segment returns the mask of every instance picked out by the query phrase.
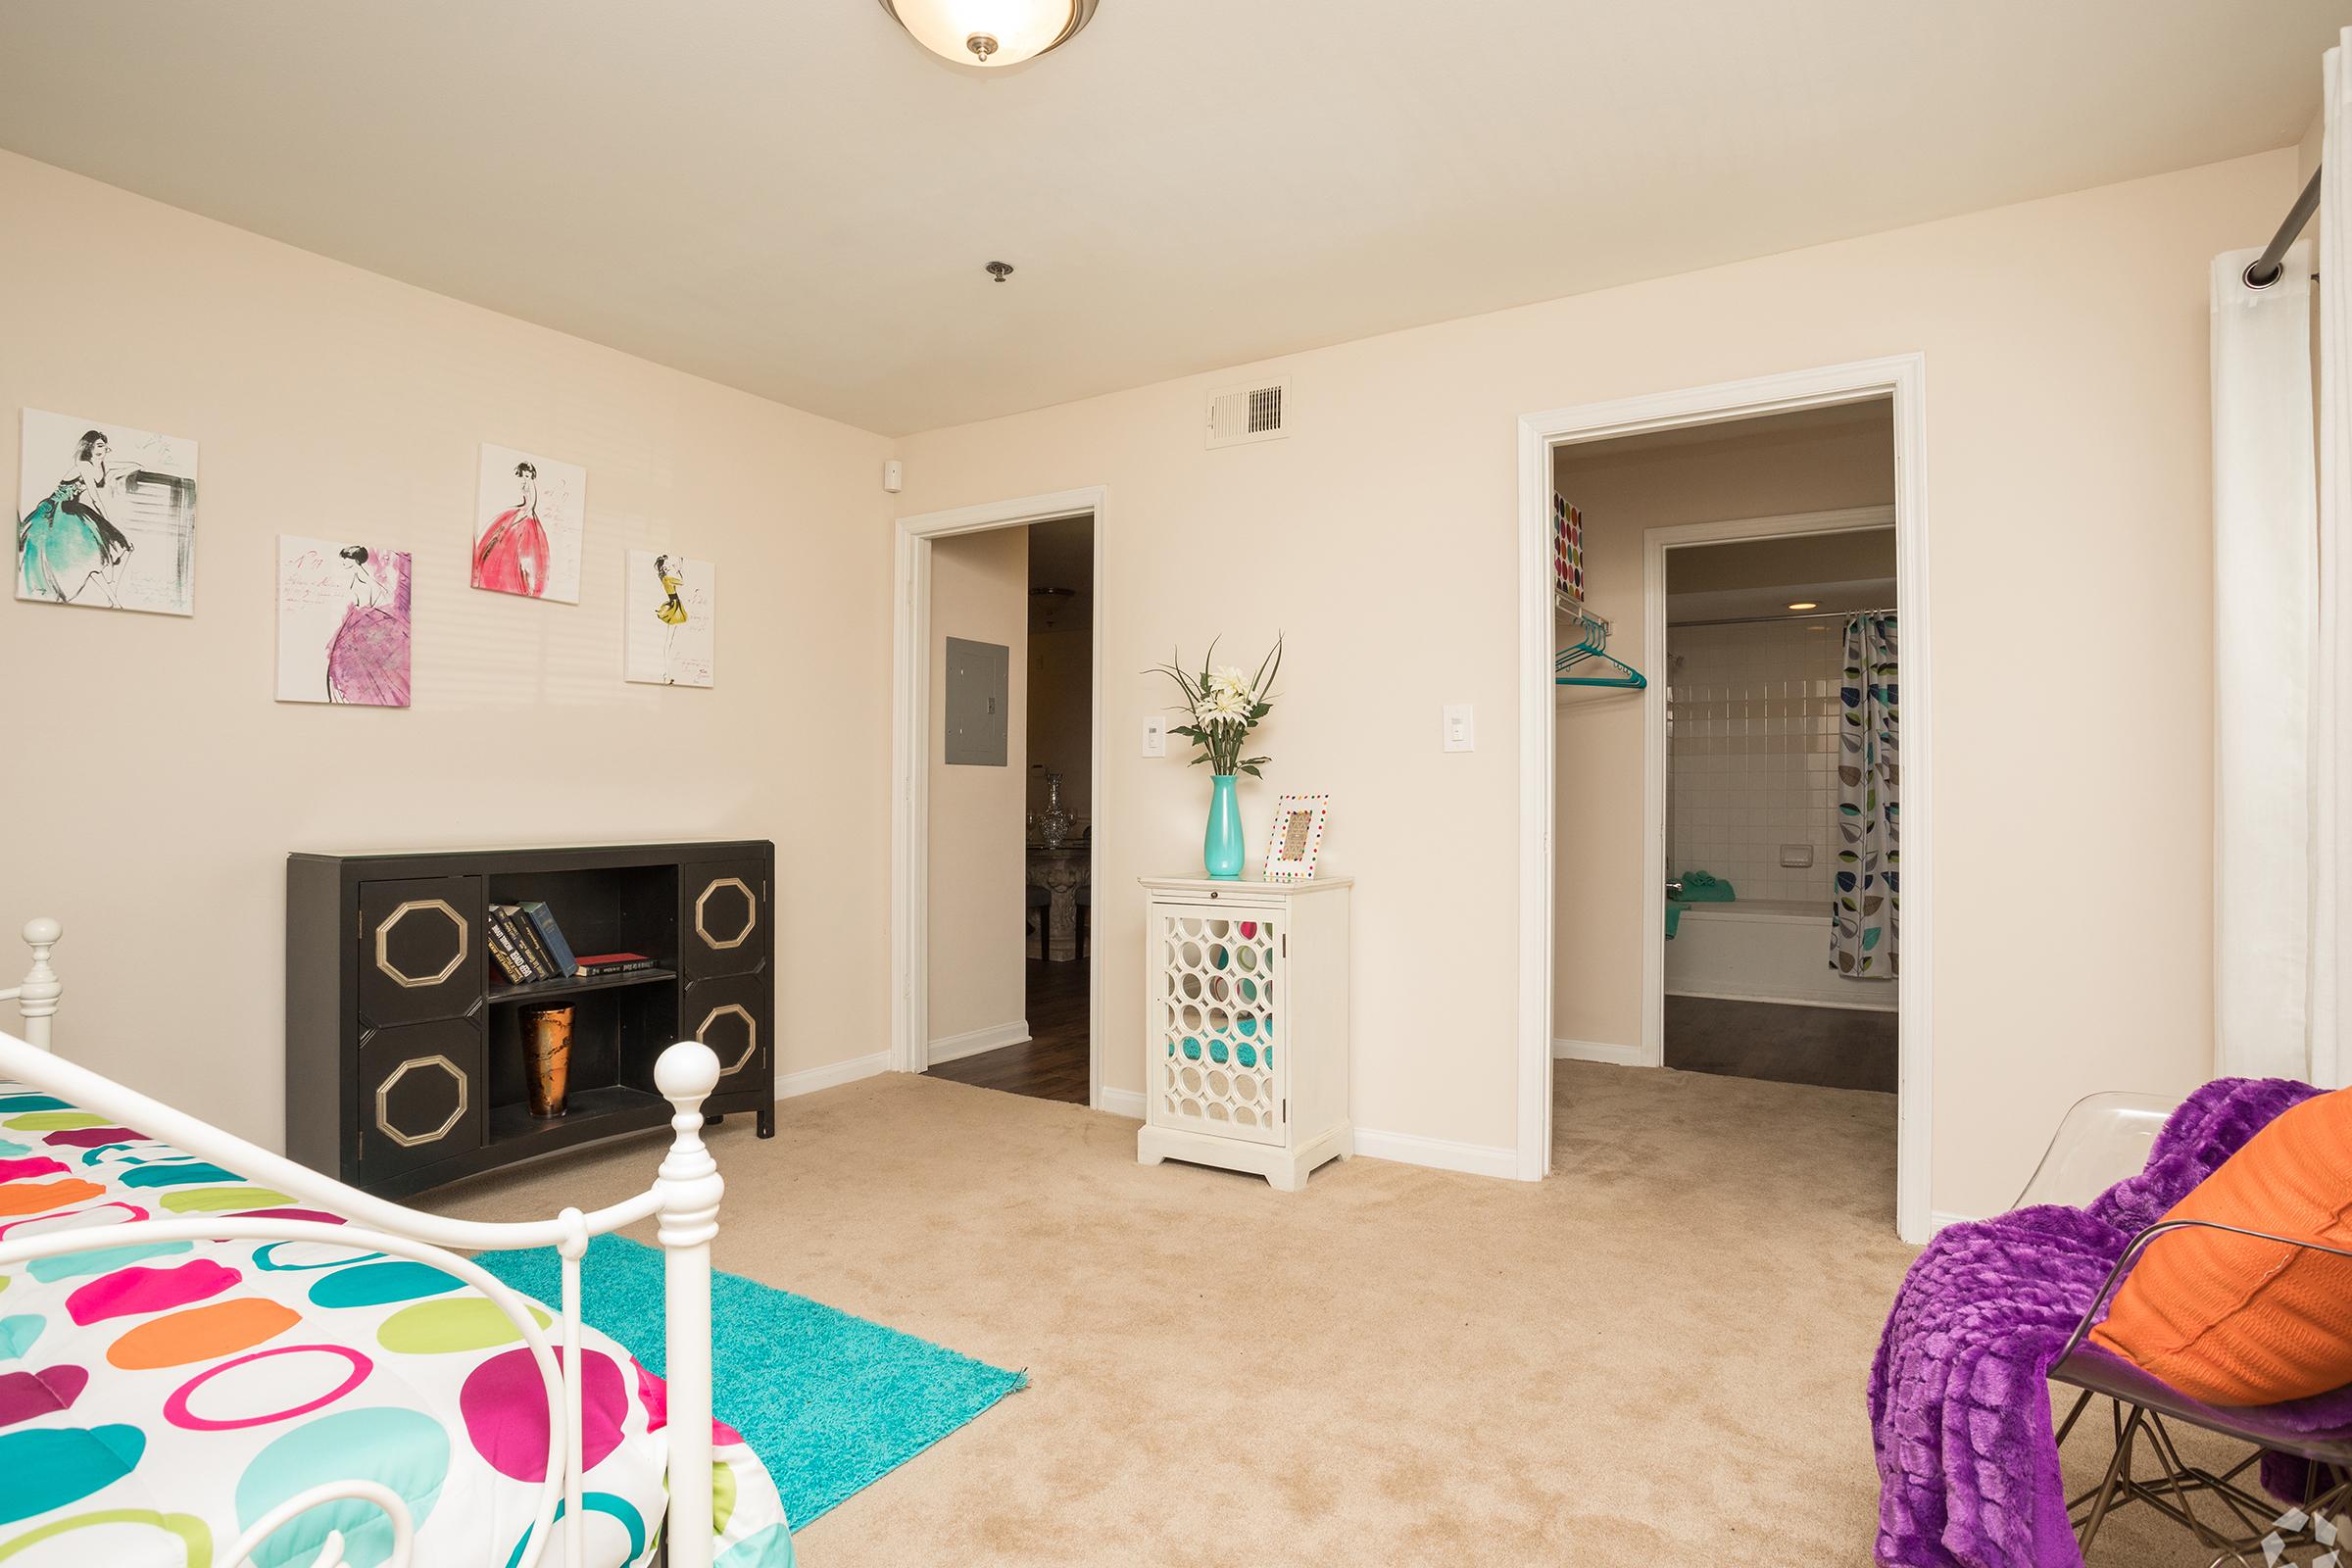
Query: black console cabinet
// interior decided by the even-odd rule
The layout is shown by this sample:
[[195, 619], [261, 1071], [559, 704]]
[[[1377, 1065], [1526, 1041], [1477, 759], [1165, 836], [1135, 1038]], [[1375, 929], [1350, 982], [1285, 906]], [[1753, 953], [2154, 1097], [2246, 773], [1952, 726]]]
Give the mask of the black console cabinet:
[[[752, 1111], [764, 1138], [774, 1131], [773, 845], [765, 840], [585, 848], [338, 856], [296, 853], [287, 859], [286, 1142], [290, 1156], [371, 1193], [399, 1197], [598, 1138], [666, 1125], [671, 1109], [653, 1084], [654, 1059], [673, 1041], [698, 1038], [718, 1054], [723, 1075], [704, 1109], [712, 1116]], [[544, 900], [576, 953], [640, 952], [656, 961], [648, 971], [511, 985], [485, 951], [486, 906]], [[546, 1120], [529, 1115], [517, 1014], [523, 1003], [560, 1002], [574, 1006], [567, 1115]]]

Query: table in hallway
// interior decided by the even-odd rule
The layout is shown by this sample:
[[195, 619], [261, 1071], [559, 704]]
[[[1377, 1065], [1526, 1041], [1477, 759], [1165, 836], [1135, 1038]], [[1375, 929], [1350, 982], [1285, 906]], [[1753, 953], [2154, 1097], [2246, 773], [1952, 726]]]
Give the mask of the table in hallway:
[[1052, 962], [1069, 962], [1079, 958], [1078, 926], [1078, 891], [1089, 885], [1091, 874], [1091, 848], [1084, 842], [1054, 848], [1033, 841], [1027, 845], [1027, 884], [1045, 888], [1050, 896], [1042, 956]]

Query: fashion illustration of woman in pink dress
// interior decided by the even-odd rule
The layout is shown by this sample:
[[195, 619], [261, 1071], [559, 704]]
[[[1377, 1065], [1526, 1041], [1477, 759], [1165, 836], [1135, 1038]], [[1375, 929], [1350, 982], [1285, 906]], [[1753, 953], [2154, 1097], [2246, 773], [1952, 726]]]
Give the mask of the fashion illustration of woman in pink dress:
[[547, 535], [539, 517], [536, 466], [523, 461], [514, 467], [519, 491], [516, 504], [501, 513], [481, 536], [474, 559], [472, 582], [478, 588], [536, 597], [545, 592], [550, 557]]
[[349, 568], [347, 588], [351, 603], [329, 645], [327, 660], [328, 698], [333, 703], [407, 708], [410, 704], [411, 662], [411, 594], [409, 558], [406, 554], [373, 555], [364, 547], [351, 545], [338, 553]]

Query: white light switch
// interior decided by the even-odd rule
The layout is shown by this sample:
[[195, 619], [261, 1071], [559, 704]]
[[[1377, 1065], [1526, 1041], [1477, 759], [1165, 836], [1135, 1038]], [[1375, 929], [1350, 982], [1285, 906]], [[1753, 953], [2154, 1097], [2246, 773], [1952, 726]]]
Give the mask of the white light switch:
[[1446, 705], [1443, 714], [1444, 751], [1448, 752], [1472, 752], [1475, 748], [1475, 734], [1474, 713], [1471, 704]]
[[1144, 719], [1142, 753], [1145, 758], [1164, 758], [1166, 754], [1166, 725], [1164, 717], [1155, 715]]

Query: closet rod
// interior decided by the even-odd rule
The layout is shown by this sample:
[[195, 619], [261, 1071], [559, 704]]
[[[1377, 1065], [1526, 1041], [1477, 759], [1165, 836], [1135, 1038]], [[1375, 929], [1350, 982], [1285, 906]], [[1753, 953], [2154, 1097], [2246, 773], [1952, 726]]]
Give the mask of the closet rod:
[[2316, 170], [2272, 240], [2257, 259], [2246, 268], [2242, 278], [2249, 288], [2262, 289], [2276, 284], [2281, 275], [2283, 255], [2299, 236], [2318, 207], [2321, 197], [2321, 170]]
[[1830, 619], [1846, 620], [1857, 614], [1880, 616], [1895, 615], [1899, 612], [1893, 607], [1879, 609], [1800, 613], [1766, 614], [1694, 620], [1669, 620], [1667, 629], [1773, 622], [1787, 622]]

